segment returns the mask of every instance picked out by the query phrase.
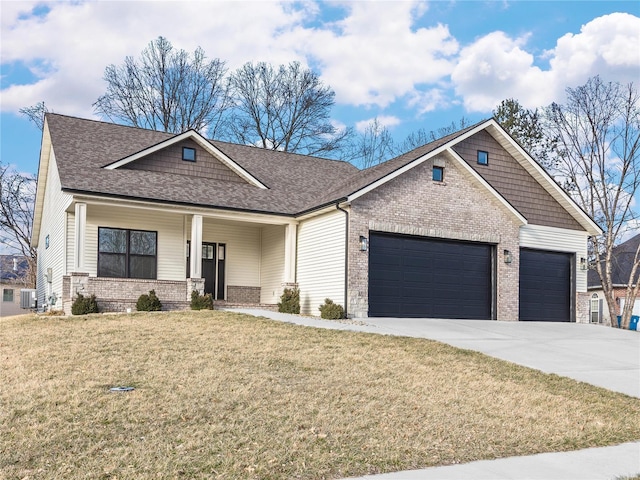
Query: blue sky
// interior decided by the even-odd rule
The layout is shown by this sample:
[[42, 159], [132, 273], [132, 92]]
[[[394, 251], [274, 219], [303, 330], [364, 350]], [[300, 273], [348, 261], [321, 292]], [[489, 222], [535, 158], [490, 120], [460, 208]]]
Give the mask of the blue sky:
[[43, 101], [55, 112], [94, 119], [92, 104], [104, 91], [103, 71], [108, 64], [120, 64], [128, 54], [136, 58], [149, 42], [162, 34], [176, 47], [191, 51], [200, 45], [208, 55], [225, 61], [232, 70], [249, 61], [265, 61], [278, 64], [297, 60], [312, 67], [336, 93], [335, 124], [361, 127], [377, 116], [399, 142], [411, 131], [423, 128], [430, 132], [465, 117], [473, 122], [490, 116], [493, 108], [504, 98], [516, 98], [529, 109], [563, 101], [565, 88], [584, 84], [589, 77], [598, 74], [607, 81], [640, 81], [640, 1], [543, 1], [329, 2], [107, 2], [32, 2], [0, 1], [0, 29], [0, 124], [1, 160], [25, 172], [36, 173], [40, 146], [40, 132], [17, 112], [19, 108]]

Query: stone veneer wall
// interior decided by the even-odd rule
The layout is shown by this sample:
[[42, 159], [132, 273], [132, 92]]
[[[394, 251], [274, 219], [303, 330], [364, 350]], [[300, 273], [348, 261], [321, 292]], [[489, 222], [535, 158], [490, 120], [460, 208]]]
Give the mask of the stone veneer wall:
[[[519, 287], [519, 221], [484, 188], [480, 186], [452, 159], [442, 155], [436, 159], [439, 166], [445, 166], [444, 182], [432, 182], [433, 159], [426, 161], [421, 165], [364, 195], [352, 202], [349, 220], [349, 278], [348, 293], [350, 314], [357, 317], [366, 317], [368, 312], [368, 252], [359, 252], [359, 240], [360, 234], [368, 238], [370, 231], [381, 231], [450, 239], [492, 243], [497, 245], [497, 284], [496, 315], [498, 320], [518, 321]], [[511, 264], [504, 264], [502, 251], [510, 250], [513, 259]]]

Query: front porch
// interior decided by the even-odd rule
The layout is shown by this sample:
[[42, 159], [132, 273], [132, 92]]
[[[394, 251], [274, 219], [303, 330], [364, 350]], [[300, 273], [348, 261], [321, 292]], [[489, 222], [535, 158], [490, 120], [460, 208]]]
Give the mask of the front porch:
[[[96, 296], [101, 311], [134, 311], [139, 296], [154, 289], [165, 310], [189, 310], [192, 290], [211, 294], [217, 307], [232, 306], [259, 306], [263, 308], [276, 308], [284, 287], [295, 284], [297, 223], [287, 217], [257, 214], [204, 211], [199, 213], [187, 212], [177, 207], [155, 208], [135, 202], [123, 202], [117, 206], [90, 201], [73, 203], [67, 211], [68, 241], [67, 274], [63, 276], [60, 295], [63, 309], [70, 312], [72, 303], [77, 293]], [[122, 268], [123, 275], [111, 274], [117, 266]]]

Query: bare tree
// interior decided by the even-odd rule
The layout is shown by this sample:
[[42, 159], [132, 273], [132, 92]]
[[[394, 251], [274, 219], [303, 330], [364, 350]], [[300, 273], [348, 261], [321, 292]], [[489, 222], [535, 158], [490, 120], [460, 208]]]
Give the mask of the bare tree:
[[160, 36], [144, 49], [139, 60], [127, 56], [122, 66], [109, 65], [105, 70], [104, 79], [107, 83], [107, 90], [93, 105], [96, 113], [109, 120], [134, 126], [175, 133], [180, 133], [190, 128], [215, 138], [223, 113], [229, 105], [225, 77], [225, 63], [218, 59], [207, 60], [204, 51], [198, 47], [192, 55], [183, 50], [176, 50], [168, 40]]
[[356, 134], [351, 142], [351, 150], [347, 157], [350, 162], [362, 169], [377, 165], [387, 160], [393, 156], [395, 151], [394, 142], [389, 130], [376, 118], [367, 125], [362, 133]]
[[341, 130], [330, 122], [330, 112], [334, 102], [334, 93], [328, 86], [324, 86], [316, 74], [295, 62], [275, 68], [267, 63], [262, 62], [255, 64], [249, 62], [232, 74], [230, 78], [231, 95], [234, 100], [234, 107], [229, 117], [226, 138], [239, 143], [259, 146], [268, 149], [307, 154], [335, 154], [339, 152], [350, 133], [349, 129]]
[[[634, 210], [634, 197], [640, 190], [640, 100], [637, 89], [631, 84], [605, 83], [597, 76], [592, 78], [584, 85], [574, 89], [567, 89], [567, 105], [552, 104], [546, 111], [548, 136], [558, 140], [558, 160], [557, 171], [571, 188], [570, 192], [578, 202], [605, 231], [602, 236], [592, 238], [593, 268], [598, 272], [612, 321], [615, 327], [616, 308], [612, 280], [612, 252], [614, 245], [632, 227], [637, 233], [639, 214], [638, 210]], [[627, 329], [635, 298], [639, 290], [640, 252], [636, 252], [626, 290], [626, 299], [621, 326]]]
[[0, 244], [7, 253], [25, 257], [28, 263], [28, 267], [25, 282], [28, 286], [34, 287], [36, 282], [36, 266], [37, 252], [30, 242], [32, 230], [36, 181], [34, 177], [19, 173], [11, 166], [0, 163]]
[[43, 101], [31, 106], [20, 108], [19, 111], [24, 116], [42, 131], [44, 127], [45, 114], [52, 111], [47, 108], [44, 101]]
[[469, 119], [462, 117], [457, 124], [453, 122], [449, 125], [434, 130], [428, 131], [422, 128], [409, 134], [396, 150], [396, 154], [401, 154], [429, 143], [468, 127], [472, 124]]
[[493, 115], [496, 120], [539, 164], [548, 169], [554, 169], [557, 159], [556, 155], [558, 139], [554, 137], [549, 137], [545, 131], [542, 116], [538, 109], [525, 109], [516, 99], [504, 99], [493, 111]]

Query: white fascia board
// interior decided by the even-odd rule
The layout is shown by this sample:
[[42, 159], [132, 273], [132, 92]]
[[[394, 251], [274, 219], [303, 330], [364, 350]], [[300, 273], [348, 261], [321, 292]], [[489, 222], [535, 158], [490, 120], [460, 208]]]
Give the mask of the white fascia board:
[[355, 192], [348, 197], [348, 204], [358, 198], [414, 168], [427, 160], [445, 152], [452, 156], [464, 170], [468, 172], [477, 182], [483, 186], [513, 215], [514, 215], [521, 224], [528, 224], [527, 220], [489, 184], [458, 155], [451, 147], [457, 143], [482, 130], [488, 125], [489, 121], [479, 125], [475, 128], [418, 158], [384, 177], [376, 181], [364, 188]]
[[[551, 177], [517, 142], [511, 138], [495, 120], [491, 119], [486, 122], [493, 128], [486, 129], [520, 164], [542, 187], [580, 223], [590, 235], [600, 235], [604, 232]], [[496, 134], [500, 137], [496, 139]]]
[[82, 195], [74, 195], [73, 200], [67, 207], [67, 211], [71, 211], [74, 207], [75, 203], [82, 202], [88, 205], [98, 205], [114, 207], [132, 208], [152, 211], [171, 212], [176, 214], [185, 215], [191, 215], [195, 214], [202, 215], [203, 218], [208, 218], [231, 221], [273, 225], [277, 225], [298, 224], [297, 220], [289, 216], [283, 216], [250, 212], [221, 210], [202, 207], [186, 207], [178, 205], [159, 204], [153, 202], [111, 198], [98, 195], [94, 196]]
[[490, 124], [490, 120], [478, 125], [471, 130], [453, 139], [432, 151], [416, 159], [395, 171], [381, 178], [369, 185], [355, 192], [348, 196], [348, 202], [350, 202], [373, 190], [404, 173], [419, 165], [425, 161], [447, 150], [453, 145], [465, 139], [486, 128]]
[[37, 248], [39, 243], [39, 237], [44, 205], [45, 192], [47, 187], [49, 166], [50, 159], [54, 154], [51, 142], [51, 138], [46, 118], [45, 116], [40, 154], [37, 182], [36, 196], [34, 208], [34, 212], [33, 225], [31, 237], [31, 243], [33, 247]]
[[425, 161], [441, 153], [447, 149], [447, 143], [430, 152], [418, 158], [398, 169], [379, 179], [365, 187], [351, 194], [347, 198], [347, 203], [350, 203], [360, 197], [379, 187], [403, 174], [421, 164]]
[[241, 177], [249, 183], [261, 189], [267, 189], [267, 187], [242, 167], [231, 159], [198, 133], [192, 129], [141, 151], [103, 167], [108, 170], [113, 170], [177, 143], [189, 139], [193, 140], [206, 150], [212, 155], [216, 157]]

